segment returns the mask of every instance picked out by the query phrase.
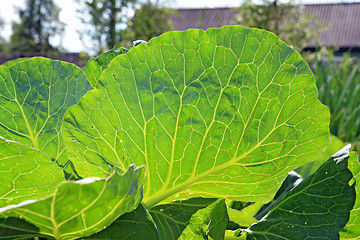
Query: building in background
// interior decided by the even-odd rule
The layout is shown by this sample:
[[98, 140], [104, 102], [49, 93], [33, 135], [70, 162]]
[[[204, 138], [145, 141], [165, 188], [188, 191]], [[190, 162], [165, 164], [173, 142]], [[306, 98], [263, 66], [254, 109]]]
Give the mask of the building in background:
[[[335, 53], [340, 55], [345, 52], [349, 52], [353, 55], [360, 56], [360, 3], [341, 3], [337, 4], [312, 4], [304, 5], [304, 13], [313, 16], [312, 22], [316, 21], [325, 26], [323, 30], [320, 34], [318, 42], [309, 42], [304, 50], [315, 51], [317, 47], [327, 47], [334, 48]], [[233, 8], [212, 8], [208, 9], [204, 8], [199, 8], [197, 9], [177, 9], [178, 14], [171, 16], [175, 29], [182, 31], [191, 28], [197, 28], [205, 30], [209, 28], [225, 26], [226, 25], [234, 25], [234, 19], [239, 12]]]

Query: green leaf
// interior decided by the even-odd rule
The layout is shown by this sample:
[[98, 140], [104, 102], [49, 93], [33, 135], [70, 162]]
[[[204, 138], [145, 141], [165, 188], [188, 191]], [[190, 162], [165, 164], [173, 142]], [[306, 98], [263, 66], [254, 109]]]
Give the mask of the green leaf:
[[184, 239], [189, 239], [190, 235], [193, 239], [195, 236], [193, 231], [199, 231], [198, 219], [202, 222], [199, 224], [205, 226], [203, 233], [205, 234], [208, 226], [210, 213], [214, 208], [217, 199], [211, 199], [195, 198], [189, 200], [173, 202], [172, 204], [159, 205], [148, 211], [145, 205], [141, 204], [135, 211], [125, 214], [118, 218], [117, 220], [104, 230], [85, 239], [111, 239], [116, 240], [149, 239], [154, 240], [158, 239], [165, 240], [178, 239], [186, 231], [189, 232]]
[[31, 199], [39, 199], [53, 194], [58, 184], [65, 181], [61, 167], [60, 169], [55, 162], [51, 162], [48, 156], [38, 150], [17, 143], [12, 141], [6, 140], [0, 137], [0, 208], [8, 205], [15, 204]]
[[[88, 178], [77, 181], [68, 181], [58, 186], [56, 190], [51, 196], [38, 200], [29, 200], [16, 205], [11, 205], [0, 209], [0, 218], [18, 217], [36, 226], [39, 230], [39, 234], [54, 238], [58, 240], [74, 239], [91, 235], [107, 227], [122, 214], [132, 211], [137, 207], [142, 198], [142, 184], [144, 176], [144, 168], [139, 168], [135, 169], [132, 165], [124, 175], [121, 175], [116, 172], [106, 179], [92, 178]], [[17, 223], [14, 221], [14, 225], [8, 227], [15, 227]]]
[[1, 65], [1, 66], [8, 67], [9, 67], [17, 63], [22, 62], [29, 59], [30, 58], [19, 58], [17, 59], [11, 60], [6, 62]]
[[352, 174], [347, 167], [348, 163], [350, 145], [348, 145], [334, 155], [319, 168], [315, 173], [304, 180], [296, 187], [288, 193], [275, 205], [266, 218], [255, 224], [250, 226], [247, 230], [247, 239], [267, 240], [276, 239], [289, 239], [293, 240], [314, 239], [339, 239], [339, 232], [346, 224], [349, 219], [350, 211], [353, 207], [355, 200], [355, 185], [349, 186], [349, 182], [352, 178]]
[[84, 239], [92, 239], [123, 240], [159, 240], [160, 238], [159, 234], [154, 223], [144, 205], [145, 204], [140, 204], [133, 212], [127, 213], [121, 216], [114, 222], [110, 226], [98, 233]]
[[180, 238], [179, 236], [178, 240], [185, 240], [189, 239], [198, 240], [208, 239], [208, 233], [207, 233], [209, 225], [211, 211], [213, 210], [217, 202], [216, 199], [215, 201], [206, 207], [197, 211], [197, 212], [192, 215], [186, 227], [182, 232]]
[[227, 207], [225, 203], [225, 199], [222, 199], [217, 201], [215, 205], [210, 214], [209, 224], [208, 228], [207, 233], [212, 239], [217, 240], [222, 240], [224, 239], [226, 227], [228, 223], [229, 219], [229, 217], [227, 211]]
[[[157, 227], [158, 231], [160, 235], [160, 239], [165, 240], [178, 239], [186, 228], [190, 223], [192, 216], [200, 210], [205, 208], [216, 201], [217, 199], [194, 198], [182, 201], [177, 201], [170, 204], [159, 205], [149, 210], [150, 213]], [[206, 210], [208, 217], [210, 212]]]
[[224, 239], [225, 230], [229, 219], [228, 220], [227, 208], [225, 203], [225, 199], [220, 199], [204, 208], [199, 210], [194, 214], [192, 215], [190, 220], [186, 227], [182, 232], [178, 240], [197, 239]]
[[70, 107], [78, 102], [81, 97], [91, 88], [85, 75], [80, 68], [72, 64], [39, 57], [19, 62], [9, 67], [0, 66], [0, 136], [35, 148], [42, 151], [52, 158], [58, 160], [62, 163], [67, 160], [62, 138], [60, 134], [60, 129], [65, 111]]
[[278, 203], [286, 194], [300, 183], [303, 179], [297, 172], [293, 171], [292, 171], [290, 172], [289, 172], [286, 178], [283, 182], [277, 193], [275, 195], [273, 199], [268, 203], [262, 206], [257, 213], [253, 215], [256, 219], [260, 220]]
[[103, 72], [108, 66], [110, 63], [116, 56], [126, 53], [128, 51], [124, 48], [120, 48], [117, 52], [114, 48], [106, 52], [99, 56], [88, 61], [88, 62], [83, 69], [83, 70], [87, 77], [91, 85], [95, 88], [98, 81], [100, 77]]
[[353, 175], [356, 182], [355, 184], [356, 194], [356, 199], [355, 204], [353, 208], [350, 213], [350, 218], [347, 224], [344, 229], [340, 232], [341, 239], [360, 239], [360, 227], [359, 229], [360, 223], [360, 164], [356, 152], [351, 152], [350, 155], [349, 164], [349, 168]]
[[337, 137], [333, 135], [330, 135], [330, 141], [326, 149], [320, 157], [315, 161], [305, 164], [298, 169], [294, 170], [298, 173], [303, 177], [307, 177], [312, 174], [327, 160], [332, 156], [334, 152], [336, 152], [342, 148], [342, 147], [348, 143], [346, 143], [342, 141]]
[[69, 155], [80, 176], [107, 176], [109, 163], [123, 169], [131, 163], [146, 166], [146, 174], [144, 200], [149, 208], [164, 201], [176, 200], [189, 197], [207, 197], [224, 198], [242, 201], [270, 201], [288, 172], [307, 162], [318, 158], [328, 143], [329, 114], [327, 108], [319, 102], [313, 74], [306, 63], [297, 52], [278, 39], [274, 34], [258, 29], [248, 29], [236, 25], [205, 31], [193, 29], [183, 32], [170, 32], [153, 39], [147, 44], [142, 44], [113, 59], [101, 76], [97, 88], [85, 95], [78, 104], [69, 110], [65, 116], [62, 130]]
[[263, 205], [260, 203], [255, 203], [246, 207], [241, 210], [238, 210], [230, 208], [227, 209], [229, 217], [229, 220], [235, 223], [240, 226], [245, 227], [257, 222], [257, 220], [254, 216], [260, 209]]
[[39, 236], [39, 228], [38, 228], [34, 225], [29, 223], [22, 219], [9, 217], [10, 218], [0, 218], [0, 239], [6, 239], [4, 240], [15, 239], [27, 239]]

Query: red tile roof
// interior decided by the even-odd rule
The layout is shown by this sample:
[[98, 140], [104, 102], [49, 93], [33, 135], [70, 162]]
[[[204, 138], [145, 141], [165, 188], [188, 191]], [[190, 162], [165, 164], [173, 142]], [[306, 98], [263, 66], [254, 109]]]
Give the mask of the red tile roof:
[[[360, 48], [360, 3], [341, 3], [337, 4], [313, 4], [305, 5], [304, 12], [313, 15], [315, 20], [327, 26], [326, 30], [320, 35], [319, 44], [322, 46], [330, 47], [334, 46], [342, 48]], [[234, 25], [234, 18], [237, 12], [234, 8], [218, 8], [202, 9], [198, 8], [196, 9], [177, 9], [178, 14], [171, 16], [173, 22], [176, 30], [185, 30], [191, 28], [200, 28], [204, 30], [214, 27], [220, 27], [226, 25]], [[315, 43], [309, 43], [308, 47], [315, 47]]]

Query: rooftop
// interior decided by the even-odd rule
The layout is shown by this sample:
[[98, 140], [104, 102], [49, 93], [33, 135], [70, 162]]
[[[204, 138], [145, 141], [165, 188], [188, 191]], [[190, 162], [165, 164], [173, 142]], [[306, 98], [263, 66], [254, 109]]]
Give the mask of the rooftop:
[[[319, 23], [323, 23], [326, 27], [325, 31], [320, 34], [319, 45], [327, 47], [336, 47], [348, 49], [351, 48], [360, 48], [360, 3], [339, 3], [337, 4], [310, 4], [304, 5], [304, 12], [312, 15]], [[234, 17], [238, 12], [233, 8], [197, 8], [195, 9], [176, 9], [179, 13], [170, 17], [173, 21], [176, 30], [185, 30], [191, 28], [199, 28], [205, 30], [209, 28], [219, 27], [227, 25], [234, 25]], [[309, 43], [308, 48], [315, 48], [315, 43]]]

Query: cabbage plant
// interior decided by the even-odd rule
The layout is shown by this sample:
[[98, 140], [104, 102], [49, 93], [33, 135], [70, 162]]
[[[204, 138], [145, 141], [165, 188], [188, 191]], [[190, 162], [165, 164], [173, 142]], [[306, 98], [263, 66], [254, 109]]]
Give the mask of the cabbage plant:
[[[236, 26], [228, 26], [205, 31], [193, 29], [182, 32], [170, 32], [127, 50], [112, 50], [92, 60], [82, 69], [72, 64], [39, 57], [17, 61], [0, 67], [0, 239], [155, 239], [338, 239], [340, 230], [342, 238], [357, 238], [360, 232], [357, 228], [359, 209], [354, 207], [359, 166], [355, 153], [349, 153], [350, 146], [346, 146], [325, 161], [323, 153], [329, 144], [329, 110], [319, 102], [314, 77], [308, 65], [299, 54], [270, 32]], [[304, 178], [294, 171], [308, 162], [324, 162], [313, 174]]]

